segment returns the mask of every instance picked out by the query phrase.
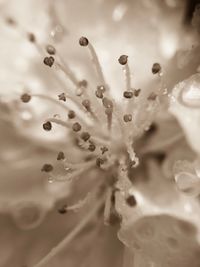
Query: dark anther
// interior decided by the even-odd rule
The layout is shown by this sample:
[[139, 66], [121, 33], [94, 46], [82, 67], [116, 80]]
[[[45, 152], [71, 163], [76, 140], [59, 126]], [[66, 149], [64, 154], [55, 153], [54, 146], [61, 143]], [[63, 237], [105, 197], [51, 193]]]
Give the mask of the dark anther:
[[112, 108], [113, 106], [113, 105], [112, 101], [105, 97], [102, 99], [102, 102], [105, 108]]
[[55, 55], [56, 51], [55, 47], [51, 45], [47, 45], [46, 48], [47, 53], [51, 55]]
[[41, 171], [49, 173], [48, 172], [54, 171], [53, 170], [53, 166], [50, 164], [44, 164], [41, 170]]
[[64, 205], [58, 209], [58, 212], [61, 214], [66, 214], [67, 212], [67, 205]]
[[12, 25], [12, 26], [16, 25], [16, 21], [12, 18], [11, 17], [7, 17], [5, 20], [7, 24]]
[[161, 67], [159, 63], [154, 63], [152, 67], [152, 73], [155, 74], [159, 73], [161, 71]]
[[21, 98], [22, 102], [27, 103], [31, 100], [31, 96], [29, 94], [25, 93], [21, 96]]
[[100, 148], [102, 152], [102, 154], [103, 154], [108, 151], [108, 148], [104, 146]]
[[77, 122], [72, 125], [72, 130], [75, 132], [79, 132], [81, 129], [81, 125]]
[[90, 101], [87, 99], [86, 99], [82, 101], [82, 104], [88, 112], [90, 109]]
[[129, 99], [133, 97], [133, 92], [129, 91], [125, 91], [123, 94], [124, 97]]
[[88, 39], [85, 37], [81, 37], [79, 40], [79, 44], [82, 46], [87, 46], [89, 43]]
[[103, 94], [106, 90], [106, 89], [104, 85], [98, 85], [97, 88], [97, 90], [100, 90]]
[[126, 55], [121, 55], [118, 60], [118, 62], [122, 65], [123, 65], [127, 64], [128, 58], [128, 56]]
[[121, 215], [119, 213], [118, 214], [116, 210], [113, 210], [110, 215], [109, 222], [110, 225], [113, 226], [114, 226], [121, 223], [122, 219]]
[[123, 118], [124, 120], [124, 122], [128, 122], [132, 121], [132, 115], [130, 114], [125, 114]]
[[102, 91], [97, 89], [95, 92], [96, 97], [101, 98], [103, 98], [103, 92]]
[[57, 156], [57, 160], [64, 160], [65, 158], [64, 152], [60, 151]]
[[102, 167], [100, 166], [104, 163], [104, 159], [100, 158], [97, 158], [96, 160], [96, 164], [98, 167]]
[[141, 91], [141, 89], [135, 89], [134, 92], [134, 96], [137, 97], [138, 97]]
[[66, 102], [64, 101], [66, 101], [66, 97], [65, 93], [60, 93], [62, 94], [58, 95], [59, 100]]
[[85, 80], [83, 80], [79, 82], [79, 86], [82, 87], [86, 88], [88, 84], [89, 83]]
[[81, 139], [85, 141], [85, 142], [89, 140], [90, 136], [91, 135], [87, 132], [82, 132], [81, 135]]
[[48, 67], [52, 67], [52, 66], [54, 62], [54, 58], [51, 56], [49, 57], [45, 57], [43, 61], [45, 65], [50, 66]]
[[35, 43], [36, 42], [36, 38], [34, 34], [32, 33], [28, 33], [28, 40], [33, 43]]
[[75, 118], [76, 115], [74, 111], [72, 110], [71, 109], [68, 113], [68, 118], [71, 119]]
[[126, 199], [126, 203], [131, 207], [132, 207], [136, 206], [137, 202], [134, 196], [135, 195], [129, 195]]
[[50, 121], [48, 121], [43, 124], [43, 129], [46, 131], [50, 131], [52, 129], [52, 125]]
[[88, 149], [88, 150], [92, 152], [95, 151], [96, 147], [94, 143], [90, 142]]

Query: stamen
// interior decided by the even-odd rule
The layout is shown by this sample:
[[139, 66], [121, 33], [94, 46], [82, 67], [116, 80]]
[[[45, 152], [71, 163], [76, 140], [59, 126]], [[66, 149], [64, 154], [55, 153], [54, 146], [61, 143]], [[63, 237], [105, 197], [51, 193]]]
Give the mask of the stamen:
[[50, 67], [52, 67], [52, 66], [54, 63], [54, 59], [51, 55], [50, 57], [45, 57], [43, 61], [44, 64]]
[[34, 266], [35, 267], [42, 267], [46, 265], [53, 257], [63, 249], [65, 248], [66, 250], [67, 245], [76, 237], [89, 222], [95, 215], [98, 211], [100, 207], [102, 207], [103, 204], [105, 200], [104, 201], [104, 197], [99, 200], [98, 200], [93, 208], [84, 218], [74, 229], [74, 230], [69, 233], [63, 240], [46, 255], [39, 263]]
[[94, 152], [96, 148], [95, 144], [94, 143], [90, 141], [90, 143], [88, 149], [89, 151]]
[[79, 44], [82, 46], [87, 46], [88, 48], [92, 58], [92, 62], [93, 62], [96, 69], [96, 72], [99, 78], [100, 83], [105, 86], [106, 84], [104, 76], [102, 70], [99, 60], [94, 48], [91, 43], [90, 43], [86, 37], [81, 37], [79, 40]]
[[81, 127], [80, 123], [76, 122], [72, 125], [72, 130], [75, 132], [79, 132], [80, 131], [82, 127]]
[[109, 150], [108, 149], [108, 148], [104, 146], [100, 148], [102, 152], [102, 155]]
[[87, 132], [82, 132], [81, 135], [81, 139], [85, 141], [85, 142], [89, 140], [90, 136], [91, 135]]
[[107, 116], [107, 123], [108, 129], [110, 132], [112, 125], [112, 118], [113, 108], [111, 107], [109, 107], [105, 109], [105, 113]]
[[82, 105], [84, 106], [87, 111], [91, 111], [91, 105], [90, 100], [86, 99], [82, 101]]
[[162, 72], [161, 71], [161, 65], [158, 63], [154, 63], [152, 67], [152, 73], [155, 74]]
[[28, 34], [28, 38], [30, 42], [35, 43], [36, 42], [36, 38], [34, 34], [32, 33], [28, 33], [27, 36]]
[[135, 89], [134, 92], [134, 96], [137, 97], [138, 97], [141, 91], [141, 89]]
[[131, 207], [135, 207], [137, 203], [136, 199], [135, 199], [134, 195], [129, 195], [126, 199], [126, 203]]
[[47, 45], [46, 48], [47, 53], [51, 55], [55, 55], [56, 54], [56, 50], [54, 46], [50, 45]]
[[113, 102], [109, 99], [105, 97], [102, 99], [102, 102], [105, 108], [113, 108]]
[[111, 210], [111, 202], [112, 192], [111, 188], [108, 188], [106, 195], [106, 198], [104, 210], [104, 223], [105, 225], [109, 225]]
[[124, 122], [131, 122], [132, 120], [132, 115], [130, 114], [126, 114], [123, 116]]
[[66, 102], [66, 97], [65, 93], [60, 93], [62, 94], [58, 95], [59, 100]]
[[50, 131], [52, 129], [52, 125], [50, 121], [48, 121], [43, 124], [43, 129], [46, 131]]
[[148, 96], [148, 98], [146, 99], [154, 101], [154, 99], [155, 101], [158, 96], [158, 95], [153, 92]]
[[98, 157], [96, 160], [96, 163], [97, 167], [101, 167], [101, 165], [106, 161], [103, 159]]
[[57, 156], [57, 159], [58, 161], [63, 160], [65, 159], [65, 155], [64, 152], [60, 151]]
[[81, 37], [79, 40], [79, 44], [82, 46], [88, 46], [89, 42], [87, 38], [85, 37]]
[[5, 20], [5, 22], [11, 26], [16, 26], [17, 24], [17, 23], [14, 19], [10, 17], [6, 17]]
[[124, 97], [130, 99], [132, 98], [134, 94], [132, 93], [134, 92], [129, 91], [125, 91], [123, 94]]
[[22, 102], [27, 103], [31, 100], [31, 95], [30, 95], [26, 93], [24, 93], [21, 97]]
[[72, 126], [68, 123], [59, 119], [53, 118], [49, 118], [48, 121], [62, 126], [68, 129], [70, 129], [70, 126]]
[[118, 62], [122, 65], [123, 65], [127, 64], [128, 60], [128, 56], [126, 55], [121, 55], [118, 60]]
[[59, 55], [58, 54], [57, 52], [57, 57], [61, 63], [60, 64], [57, 60], [56, 63], [57, 68], [61, 70], [69, 80], [73, 83], [76, 88], [80, 87], [79, 86], [79, 82], [76, 77], [72, 70], [70, 68], [66, 63], [67, 62], [63, 62], [63, 61]]
[[70, 119], [74, 119], [76, 116], [75, 112], [72, 110], [71, 109], [68, 113], [68, 118]]
[[53, 171], [53, 166], [50, 164], [44, 164], [41, 170], [41, 171], [46, 172], [48, 173]]
[[130, 69], [128, 63], [128, 56], [124, 55], [122, 55], [118, 60], [121, 65], [123, 65], [123, 70], [125, 74], [126, 89], [128, 92], [131, 91], [131, 78]]
[[105, 91], [105, 87], [103, 86], [97, 86], [97, 89], [95, 93], [96, 97], [100, 98], [101, 100], [103, 98], [103, 94]]
[[61, 214], [66, 214], [67, 212], [67, 205], [63, 205], [62, 207], [58, 209], [58, 212]]

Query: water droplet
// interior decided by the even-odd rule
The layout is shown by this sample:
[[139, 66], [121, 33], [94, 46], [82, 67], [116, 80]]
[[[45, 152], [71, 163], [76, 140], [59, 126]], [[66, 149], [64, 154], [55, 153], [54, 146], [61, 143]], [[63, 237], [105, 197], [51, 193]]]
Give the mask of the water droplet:
[[51, 177], [48, 177], [48, 183], [50, 183], [50, 184], [54, 182], [54, 181], [53, 177], [49, 176]]

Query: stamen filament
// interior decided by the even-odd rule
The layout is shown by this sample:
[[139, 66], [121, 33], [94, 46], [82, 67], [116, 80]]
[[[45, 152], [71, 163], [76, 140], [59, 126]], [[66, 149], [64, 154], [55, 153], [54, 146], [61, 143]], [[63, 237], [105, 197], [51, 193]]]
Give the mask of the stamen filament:
[[[92, 61], [96, 69], [96, 72], [98, 76], [100, 84], [104, 85], [105, 86], [106, 86], [106, 82], [104, 76], [99, 60], [95, 50], [92, 44], [90, 42], [88, 45], [88, 48], [92, 58]], [[106, 88], [108, 89], [107, 86]]]
[[38, 263], [33, 267], [42, 267], [46, 264], [63, 249], [67, 247], [70, 242], [75, 238], [92, 219], [98, 211], [103, 204], [105, 200], [104, 199], [104, 195], [101, 199], [96, 202], [96, 204], [81, 222], [75, 227], [73, 231], [72, 231], [55, 247]]

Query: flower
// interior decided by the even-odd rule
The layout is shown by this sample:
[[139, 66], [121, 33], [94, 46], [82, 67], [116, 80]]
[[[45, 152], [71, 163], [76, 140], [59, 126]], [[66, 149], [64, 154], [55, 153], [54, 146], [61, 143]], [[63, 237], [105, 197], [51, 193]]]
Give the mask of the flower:
[[[122, 266], [123, 243], [125, 247], [124, 266], [145, 266], [149, 264], [160, 267], [165, 258], [165, 266], [188, 266], [192, 261], [196, 267], [199, 263], [199, 234], [198, 219], [199, 207], [197, 198], [188, 199], [182, 192], [177, 191], [172, 173], [183, 191], [187, 191], [188, 175], [198, 186], [198, 166], [180, 161], [172, 168], [177, 159], [186, 160], [183, 152], [187, 151], [187, 160], [194, 160], [195, 154], [187, 144], [180, 126], [168, 112], [168, 102], [176, 98], [176, 86], [171, 95], [170, 90], [178, 81], [185, 79], [191, 71], [189, 60], [181, 63], [185, 68], [179, 71], [174, 63], [179, 38], [175, 38], [174, 46], [169, 46], [168, 23], [158, 26], [155, 36], [161, 31], [161, 44], [152, 40], [149, 50], [142, 52], [149, 54], [149, 60], [145, 54], [137, 64], [144, 67], [137, 82], [133, 85], [131, 62], [132, 56], [123, 52], [115, 58], [115, 63], [107, 67], [106, 61], [98, 57], [91, 39], [98, 43], [99, 32], [107, 32], [106, 24], [96, 33], [92, 31], [86, 32], [90, 38], [82, 36], [79, 40], [80, 49], [69, 49], [72, 64], [67, 64], [59, 40], [65, 40], [69, 32], [58, 18], [54, 3], [49, 0], [48, 5], [51, 23], [51, 39], [43, 45], [38, 35], [22, 30], [23, 34], [38, 52], [39, 63], [41, 72], [35, 83], [24, 82], [19, 99], [1, 103], [3, 109], [4, 105], [10, 108], [9, 114], [4, 114], [12, 129], [17, 130], [12, 153], [16, 151], [16, 140], [21, 139], [23, 144], [21, 172], [17, 173], [18, 167], [21, 163], [17, 155], [10, 160], [16, 179], [26, 170], [31, 186], [27, 186], [27, 193], [20, 198], [18, 194], [24, 191], [13, 190], [13, 198], [2, 196], [2, 202], [6, 200], [8, 212], [22, 229], [30, 230], [25, 234], [21, 231], [24, 238], [15, 239], [22, 244], [19, 255], [12, 254], [18, 264], [32, 264], [38, 261], [37, 267], [46, 265], [93, 266]], [[112, 18], [116, 23], [121, 21], [121, 37], [129, 35], [125, 31], [123, 18], [126, 14], [128, 22], [132, 23], [125, 3], [120, 5], [99, 3], [89, 7], [86, 13], [100, 6], [105, 13], [105, 18], [110, 22], [110, 17], [106, 15], [107, 10], [113, 10]], [[30, 238], [35, 246], [25, 258], [23, 246]], [[136, 1], [135, 5], [144, 7], [140, 15], [143, 19], [146, 10], [150, 10], [147, 1]], [[102, 54], [111, 48], [114, 55], [117, 51], [116, 40], [101, 50]], [[91, 70], [92, 65], [82, 54], [87, 49], [89, 53], [96, 71], [96, 77]], [[118, 83], [121, 77], [115, 75], [115, 68], [122, 69], [125, 83]], [[164, 7], [158, 3], [151, 9], [154, 15]], [[55, 88], [51, 91], [40, 89], [45, 84]], [[161, 51], [153, 62], [154, 53], [161, 45]], [[10, 264], [7, 254], [2, 261], [5, 266]], [[58, 243], [64, 231], [68, 233], [62, 242]], [[74, 36], [70, 41], [69, 47], [75, 47]], [[80, 263], [77, 253], [84, 256], [84, 261]], [[115, 94], [115, 83], [122, 88]], [[189, 43], [196, 39], [189, 33]], [[19, 33], [21, 29], [18, 23], [14, 25]], [[36, 174], [38, 178], [33, 188], [33, 181]], [[108, 73], [112, 77], [111, 82], [107, 82]], [[76, 11], [81, 3], [74, 3]], [[135, 47], [147, 45], [139, 42]], [[104, 250], [108, 245], [109, 256]], [[14, 237], [18, 233], [15, 228], [13, 232]], [[199, 189], [195, 187], [195, 196]], [[103, 224], [111, 226], [106, 229]], [[37, 241], [33, 242], [35, 233]], [[151, 26], [157, 24], [153, 20]], [[183, 81], [184, 85], [191, 81]], [[80, 67], [75, 65], [80, 61]], [[113, 74], [108, 70], [113, 68]], [[171, 111], [178, 117], [176, 111]], [[30, 155], [26, 162], [26, 155]], [[43, 177], [47, 178], [43, 184]], [[85, 70], [80, 71], [83, 65]], [[84, 72], [88, 74], [85, 79]], [[175, 103], [174, 110], [178, 107]]]

